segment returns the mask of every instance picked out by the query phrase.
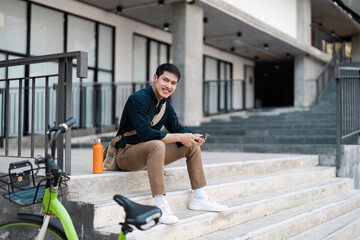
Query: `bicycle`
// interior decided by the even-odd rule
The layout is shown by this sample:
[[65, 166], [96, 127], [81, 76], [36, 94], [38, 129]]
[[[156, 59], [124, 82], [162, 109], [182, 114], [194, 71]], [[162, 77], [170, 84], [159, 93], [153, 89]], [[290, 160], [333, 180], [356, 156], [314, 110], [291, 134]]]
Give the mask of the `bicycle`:
[[[47, 133], [49, 139], [49, 143], [52, 142], [51, 147], [51, 155], [47, 154], [45, 158], [37, 159], [34, 161], [38, 169], [33, 169], [31, 162], [27, 160], [9, 164], [9, 173], [0, 177], [0, 181], [7, 186], [7, 193], [2, 196], [9, 200], [22, 206], [28, 206], [41, 202], [43, 207], [42, 211], [43, 215], [39, 215], [26, 213], [18, 213], [17, 218], [0, 224], [0, 240], [15, 239], [34, 239], [38, 240], [47, 239], [65, 239], [76, 240], [78, 237], [69, 213], [58, 199], [60, 189], [69, 177], [65, 175], [55, 162], [56, 140], [59, 135], [66, 132], [76, 122], [74, 118], [70, 118], [66, 122], [61, 124], [57, 127], [50, 128]], [[125, 221], [121, 223], [122, 227], [118, 239], [125, 240], [127, 234], [133, 230], [130, 224], [141, 230], [146, 230], [156, 225], [161, 217], [161, 210], [155, 206], [141, 205], [134, 202], [121, 195], [116, 195], [112, 198], [125, 209]], [[36, 184], [34, 176], [40, 169], [45, 169], [45, 177]], [[49, 220], [52, 213], [59, 218], [61, 225]], [[53, 136], [51, 141], [51, 132], [55, 132]], [[45, 167], [39, 165], [44, 163]], [[38, 171], [34, 175], [34, 170]], [[32, 183], [33, 187], [29, 187]], [[7, 181], [3, 180], [6, 177]]]

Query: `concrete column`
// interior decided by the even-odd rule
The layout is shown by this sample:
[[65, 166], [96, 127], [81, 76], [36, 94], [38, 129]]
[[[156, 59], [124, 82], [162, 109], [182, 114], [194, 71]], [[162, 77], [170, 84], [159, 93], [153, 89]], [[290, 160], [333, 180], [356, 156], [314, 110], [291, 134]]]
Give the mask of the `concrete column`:
[[326, 63], [313, 59], [313, 58], [302, 55], [297, 55], [299, 56], [295, 56], [294, 67], [294, 106], [301, 107], [307, 107], [312, 105], [316, 101], [317, 95], [317, 90], [316, 79], [321, 73], [326, 64]]
[[352, 58], [352, 62], [360, 62], [360, 34], [353, 36], [352, 37], [352, 52], [351, 54]]
[[173, 3], [172, 12], [173, 16], [171, 29], [173, 34], [173, 60], [180, 70], [182, 75], [176, 90], [172, 98], [172, 103], [176, 111], [181, 122], [186, 125], [199, 123], [203, 115], [202, 103], [203, 95], [203, 8], [195, 4], [189, 4], [185, 2], [178, 2]]
[[304, 104], [304, 96], [305, 98], [304, 90], [305, 70], [305, 65], [304, 56], [296, 56], [294, 62], [294, 106], [299, 107], [303, 106]]
[[311, 0], [297, 0], [297, 39], [298, 39], [302, 42], [307, 45], [311, 45]]

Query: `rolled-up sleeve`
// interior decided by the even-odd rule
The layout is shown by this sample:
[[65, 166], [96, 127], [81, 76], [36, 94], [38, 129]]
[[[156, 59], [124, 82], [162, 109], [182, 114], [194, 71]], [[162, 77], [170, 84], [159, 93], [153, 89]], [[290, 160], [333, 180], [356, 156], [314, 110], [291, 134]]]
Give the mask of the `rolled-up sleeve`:
[[152, 140], [160, 140], [165, 137], [167, 133], [165, 132], [154, 129], [151, 126], [151, 120], [149, 114], [149, 110], [150, 104], [148, 98], [142, 98], [132, 95], [128, 98], [128, 114], [133, 125], [133, 126], [137, 132], [138, 139], [142, 142]]

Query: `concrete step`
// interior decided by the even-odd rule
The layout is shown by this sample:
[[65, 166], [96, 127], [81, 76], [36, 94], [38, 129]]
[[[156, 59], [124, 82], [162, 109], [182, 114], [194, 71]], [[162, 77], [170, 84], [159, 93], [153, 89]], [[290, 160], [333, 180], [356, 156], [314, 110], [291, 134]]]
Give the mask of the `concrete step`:
[[360, 240], [360, 235], [356, 237], [352, 240]]
[[231, 132], [235, 132], [235, 133], [247, 130], [263, 130], [261, 131], [272, 130], [311, 130], [323, 129], [328, 130], [336, 130], [336, 124], [329, 124], [318, 126], [310, 125], [306, 126], [301, 124], [297, 125], [287, 125], [284, 123], [282, 124], [280, 123], [276, 125], [270, 125], [272, 126], [261, 124], [263, 125], [252, 125], [223, 123], [221, 124], [217, 124], [207, 125], [209, 126], [204, 125], [200, 127], [191, 127], [192, 132], [203, 132], [218, 131], [222, 132], [223, 131], [231, 133]]
[[210, 132], [215, 135], [223, 135], [227, 134], [232, 135], [247, 135], [251, 136], [264, 135], [278, 135], [282, 136], [287, 135], [285, 136], [302, 135], [323, 135], [336, 136], [336, 129], [328, 128], [312, 128], [307, 129], [279, 128], [267, 128], [263, 129], [255, 128], [244, 129], [240, 128], [227, 128], [227, 127], [219, 129], [214, 126], [208, 128], [202, 127], [191, 127], [192, 132]]
[[[220, 143], [225, 144], [223, 143], [245, 144], [243, 143], [249, 144], [253, 143], [258, 144], [336, 144], [336, 136], [317, 135], [313, 135], [309, 136], [310, 135], [303, 136], [295, 135], [289, 136], [285, 135], [281, 136], [271, 135], [253, 136], [255, 135], [249, 136], [248, 135], [242, 136], [236, 135], [234, 136], [219, 135], [213, 136], [208, 138], [207, 143]], [[213, 133], [209, 131], [210, 135]]]
[[[299, 168], [313, 167], [319, 164], [319, 157], [315, 155], [288, 155], [267, 159], [240, 159], [236, 153], [226, 153], [227, 159], [222, 159], [222, 153], [215, 153], [213, 156], [217, 157], [217, 163], [204, 164], [204, 171], [208, 182], [216, 181], [219, 179], [225, 180], [254, 175], [255, 174], [262, 174]], [[69, 200], [97, 199], [103, 195], [107, 195], [136, 193], [147, 190], [150, 194], [147, 171], [129, 172], [125, 172], [105, 171], [105, 174], [72, 176], [66, 189], [66, 198]], [[189, 181], [186, 166], [176, 166], [170, 165], [165, 168], [165, 180], [167, 188], [180, 188], [185, 186], [189, 186]], [[185, 159], [178, 160], [179, 164], [185, 165]], [[221, 159], [220, 164], [218, 159]]]
[[309, 154], [325, 154], [334, 155], [336, 148], [335, 144], [321, 144], [315, 146], [314, 144], [254, 144], [248, 144], [228, 143], [224, 144], [218, 143], [212, 143], [206, 142], [202, 147], [202, 151], [223, 151], [246, 152], [257, 152], [280, 153], [286, 153]]
[[[257, 175], [224, 181], [219, 179], [218, 181], [208, 183], [206, 190], [208, 195], [217, 202], [225, 201], [230, 199], [262, 193], [268, 191], [273, 191], [292, 187], [304, 184], [309, 184], [322, 181], [328, 183], [334, 187], [338, 186], [339, 182], [335, 177], [335, 169], [327, 167], [315, 167], [267, 174]], [[94, 201], [92, 198], [92, 201], [83, 201], [94, 206], [95, 211], [94, 218], [94, 227], [99, 228], [113, 225], [119, 223], [123, 216], [123, 210], [112, 200]], [[167, 200], [172, 207], [173, 211], [179, 212], [186, 209], [192, 194], [190, 188], [185, 188], [183, 189], [168, 189]], [[127, 195], [127, 197], [131, 197], [137, 202], [143, 204], [152, 205], [154, 204], [153, 199], [147, 191], [142, 193], [137, 193], [136, 196], [131, 195]], [[351, 187], [351, 182], [342, 182], [340, 184], [347, 184]], [[112, 199], [111, 196], [102, 196], [106, 199]]]
[[[329, 197], [311, 202], [292, 208], [273, 214], [265, 215], [264, 217], [220, 231], [197, 238], [198, 240], [213, 239], [236, 239], [240, 240], [257, 239], [287, 239], [298, 234], [342, 215], [358, 209], [360, 206], [360, 190], [354, 190], [349, 192], [339, 194]], [[317, 239], [315, 238], [301, 238], [304, 239]], [[347, 239], [345, 238], [337, 238], [340, 239]]]
[[357, 209], [350, 212], [333, 219], [317, 226], [308, 230], [289, 239], [290, 240], [301, 240], [305, 239], [322, 240], [336, 240], [340, 239], [345, 240], [350, 240], [354, 239], [358, 236], [360, 236], [360, 209]]
[[[329, 195], [321, 194], [328, 192], [321, 187], [321, 184], [317, 184], [304, 186], [283, 190], [264, 193], [230, 200], [221, 202], [229, 207], [228, 211], [221, 213], [216, 213], [186, 210], [176, 213], [180, 219], [179, 223], [171, 226], [163, 225], [159, 225], [146, 232], [136, 231], [128, 235], [128, 239], [190, 239], [238, 225], [241, 226], [248, 225], [244, 227], [245, 233], [249, 233], [249, 224], [245, 222], [255, 220], [261, 223], [253, 224], [252, 229], [254, 226], [265, 225], [254, 233], [264, 235], [264, 239], [276, 239], [274, 234], [285, 235], [290, 232], [295, 235], [298, 231], [288, 231], [289, 227], [293, 228], [298, 225], [302, 228], [302, 223], [305, 221], [303, 225], [309, 228], [316, 223], [324, 219], [329, 220], [328, 216], [338, 216], [354, 209], [360, 206], [360, 192], [349, 189], [351, 184], [338, 192], [331, 190]], [[119, 226], [111, 226], [113, 227], [104, 228], [97, 230], [110, 236], [119, 232]], [[271, 224], [280, 222], [283, 226], [278, 227], [270, 225]], [[232, 239], [227, 237], [216, 237], [212, 239]], [[263, 221], [263, 219], [268, 220], [269, 216], [273, 221]]]
[[332, 127], [336, 126], [336, 122], [334, 118], [334, 120], [327, 120], [323, 121], [315, 120], [311, 122], [305, 119], [299, 119], [291, 121], [282, 121], [276, 120], [270, 121], [265, 118], [260, 121], [255, 121], [251, 119], [247, 119], [242, 121], [226, 121], [212, 122], [204, 123], [200, 126], [202, 127], [221, 126], [229, 128], [230, 127], [265, 127], [270, 128], [272, 127], [277, 128], [281, 127], [292, 128], [307, 128], [328, 127]]

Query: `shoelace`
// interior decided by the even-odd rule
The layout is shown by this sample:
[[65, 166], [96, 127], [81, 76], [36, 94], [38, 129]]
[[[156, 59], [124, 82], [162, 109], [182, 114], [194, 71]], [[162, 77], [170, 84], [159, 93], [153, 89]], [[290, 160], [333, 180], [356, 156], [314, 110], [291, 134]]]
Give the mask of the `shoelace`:
[[174, 215], [174, 213], [171, 209], [167, 202], [164, 202], [164, 209], [166, 213], [170, 215]]

